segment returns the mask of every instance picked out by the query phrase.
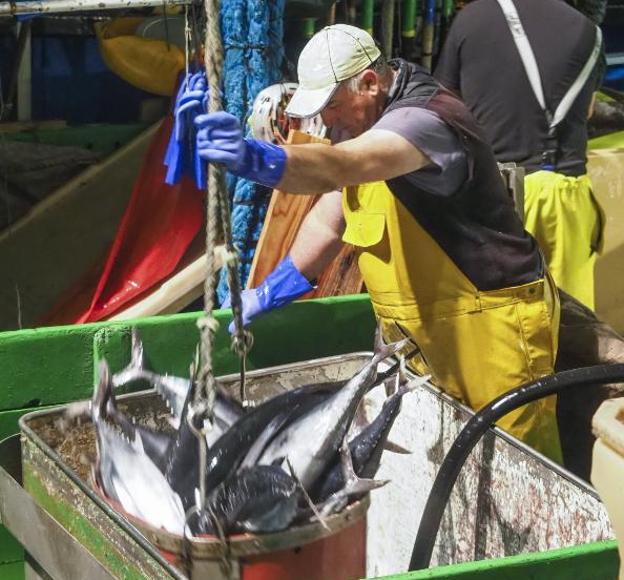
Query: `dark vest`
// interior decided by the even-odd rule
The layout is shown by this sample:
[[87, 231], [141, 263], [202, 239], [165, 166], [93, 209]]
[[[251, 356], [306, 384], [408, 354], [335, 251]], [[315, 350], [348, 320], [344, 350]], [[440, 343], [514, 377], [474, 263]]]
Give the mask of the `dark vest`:
[[424, 69], [397, 58], [389, 63], [397, 72], [396, 81], [388, 97], [383, 114], [404, 107], [421, 107], [433, 111], [453, 129], [465, 150], [468, 163], [468, 179], [460, 190], [448, 197], [433, 194], [416, 186], [403, 176], [388, 180], [386, 185], [479, 290], [493, 290], [532, 282], [543, 275], [542, 261], [535, 240], [525, 231], [501, 178], [491, 147], [486, 143], [478, 126], [463, 102], [441, 87]]

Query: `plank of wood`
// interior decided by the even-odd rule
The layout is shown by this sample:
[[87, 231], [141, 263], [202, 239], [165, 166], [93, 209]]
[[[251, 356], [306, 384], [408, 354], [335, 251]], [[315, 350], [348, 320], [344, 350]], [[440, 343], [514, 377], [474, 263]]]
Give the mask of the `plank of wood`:
[[[256, 249], [247, 283], [248, 288], [256, 288], [289, 252], [306, 215], [318, 200], [321, 195], [297, 195], [275, 190], [272, 194], [264, 224]], [[320, 277], [316, 289], [304, 298], [357, 293], [363, 290], [363, 281], [357, 265], [357, 258], [354, 247], [346, 244], [339, 254]], [[329, 141], [308, 135], [299, 131], [290, 131], [287, 142], [290, 144], [329, 143]]]
[[67, 127], [67, 121], [63, 120], [48, 120], [46, 121], [26, 121], [6, 122], [0, 123], [0, 133], [13, 133], [25, 131], [48, 130], [55, 129], [59, 129]]
[[[207, 268], [206, 258], [203, 254], [187, 265], [178, 270], [159, 286], [138, 298], [132, 305], [107, 319], [116, 321], [156, 315], [177, 313], [203, 295]], [[215, 247], [215, 259], [217, 268], [221, 268], [224, 262], [225, 245]]]
[[97, 283], [94, 266], [101, 264], [102, 256], [107, 252], [128, 202], [141, 161], [159, 125], [155, 124], [104, 160], [80, 173], [47, 197], [30, 212], [0, 233], [0, 262], [6, 275], [0, 277], [0, 329], [7, 330], [33, 326], [54, 309], [53, 319], [60, 313], [60, 300], [71, 292], [80, 279]]

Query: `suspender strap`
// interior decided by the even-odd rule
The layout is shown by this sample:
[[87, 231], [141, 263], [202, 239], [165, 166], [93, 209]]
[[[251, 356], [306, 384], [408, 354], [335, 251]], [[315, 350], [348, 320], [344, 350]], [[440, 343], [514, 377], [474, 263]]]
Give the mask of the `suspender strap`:
[[545, 101], [541, 80], [534, 54], [527, 37], [514, 4], [512, 0], [497, 0], [504, 14], [513, 38], [521, 58], [534, 94], [544, 113], [548, 124], [550, 136], [554, 136], [555, 129], [568, 113], [576, 98], [588, 79], [594, 67], [600, 53], [602, 42], [602, 32], [597, 26], [594, 46], [588, 59], [574, 82], [561, 100], [553, 116]]

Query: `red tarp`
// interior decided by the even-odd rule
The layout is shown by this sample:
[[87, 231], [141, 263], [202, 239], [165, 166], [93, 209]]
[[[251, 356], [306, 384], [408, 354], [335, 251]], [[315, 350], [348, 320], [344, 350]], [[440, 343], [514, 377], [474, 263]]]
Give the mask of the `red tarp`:
[[171, 186], [165, 183], [166, 168], [163, 161], [173, 123], [173, 115], [168, 115], [159, 128], [144, 159], [128, 204], [88, 308], [76, 311], [75, 297], [85, 292], [85, 280], [81, 280], [80, 287], [73, 287], [46, 319], [56, 324], [93, 322], [109, 317], [171, 274], [197, 234], [203, 222], [203, 194], [189, 177], [184, 176], [179, 184]]

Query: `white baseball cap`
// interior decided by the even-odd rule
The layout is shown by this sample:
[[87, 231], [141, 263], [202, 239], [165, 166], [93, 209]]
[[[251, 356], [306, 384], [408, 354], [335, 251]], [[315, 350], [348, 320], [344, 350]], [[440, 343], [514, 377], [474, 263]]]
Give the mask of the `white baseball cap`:
[[336, 24], [324, 28], [313, 36], [303, 49], [298, 59], [298, 68], [299, 86], [286, 109], [286, 113], [291, 116], [304, 118], [316, 115], [325, 107], [335, 91], [339, 83], [352, 77], [366, 69], [378, 59], [381, 53], [370, 34], [360, 28], [343, 24]]

